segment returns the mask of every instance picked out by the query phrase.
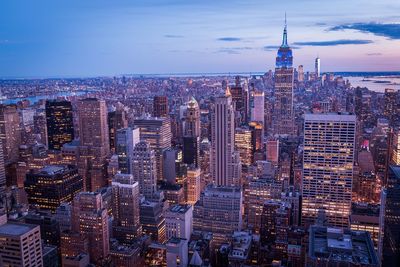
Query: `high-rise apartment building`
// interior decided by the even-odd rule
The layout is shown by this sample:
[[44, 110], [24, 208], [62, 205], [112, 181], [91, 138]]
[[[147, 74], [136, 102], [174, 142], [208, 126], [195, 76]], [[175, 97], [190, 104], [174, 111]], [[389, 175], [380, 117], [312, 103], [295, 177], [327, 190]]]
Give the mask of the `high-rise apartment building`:
[[287, 31], [286, 20], [285, 25], [282, 44], [279, 49], [276, 57], [275, 80], [275, 89], [274, 94], [275, 98], [273, 120], [273, 132], [277, 135], [294, 135], [294, 121], [293, 98], [294, 73], [293, 62], [292, 49], [289, 47], [287, 39]]
[[38, 267], [43, 266], [42, 244], [41, 241], [40, 227], [37, 225], [9, 222], [10, 223], [4, 222], [0, 227], [0, 265], [5, 266], [31, 267], [35, 266]]
[[32, 170], [26, 175], [26, 179], [24, 185], [25, 190], [28, 196], [28, 200], [29, 204], [41, 209], [49, 210], [53, 212], [64, 202], [71, 202], [76, 194], [77, 194], [83, 190], [83, 178], [80, 176], [76, 167], [72, 165], [49, 165], [38, 170]]
[[155, 96], [153, 99], [153, 116], [156, 117], [168, 117], [168, 112], [169, 114], [168, 107], [168, 100], [167, 96], [163, 96], [159, 95], [161, 96]]
[[171, 147], [171, 141], [172, 137], [171, 128], [171, 124], [169, 118], [149, 117], [137, 119], [134, 120], [134, 126], [140, 129], [140, 137], [141, 141], [146, 141], [154, 152], [155, 153], [157, 170], [157, 176], [159, 180], [163, 180], [163, 152], [167, 149]]
[[349, 218], [351, 207], [351, 203], [355, 146], [356, 119], [355, 115], [327, 114], [306, 114], [304, 125], [304, 142], [303, 165], [302, 200], [302, 223], [305, 225], [313, 224], [317, 216], [319, 210], [324, 210], [326, 215], [328, 225], [342, 227], [347, 227], [349, 224]]
[[194, 205], [193, 220], [193, 229], [202, 231], [211, 232], [213, 235], [213, 239], [217, 245], [228, 241], [228, 238], [232, 235], [234, 231], [240, 231], [242, 227], [242, 190], [238, 187], [220, 186], [208, 185], [203, 192], [199, 201]]
[[192, 99], [187, 103], [187, 106], [184, 123], [183, 146], [183, 162], [189, 165], [194, 164], [195, 168], [199, 166], [200, 141], [200, 134], [201, 136], [200, 127], [200, 111], [199, 106], [197, 102], [194, 98], [190, 98]]
[[230, 90], [227, 87], [225, 96], [216, 97], [212, 114], [211, 131], [212, 132], [211, 139], [211, 150], [210, 161], [211, 175], [213, 180], [216, 185], [225, 185], [230, 186], [238, 184], [240, 179], [240, 171], [238, 174], [238, 169], [241, 169], [240, 159], [234, 149], [234, 112]]
[[134, 179], [139, 183], [139, 191], [145, 198], [150, 200], [155, 198], [157, 189], [157, 170], [155, 154], [148, 143], [141, 141], [135, 147], [133, 151], [132, 160], [132, 171]]
[[0, 212], [2, 212], [2, 209], [7, 207], [6, 206], [7, 201], [6, 198], [6, 188], [7, 190], [6, 181], [6, 177], [5, 166], [3, 150], [2, 141], [0, 138]]
[[105, 101], [94, 98], [86, 98], [78, 102], [78, 103], [80, 138], [79, 157], [78, 165], [80, 173], [84, 179], [84, 189], [90, 191], [94, 191], [106, 185], [107, 183], [107, 164], [106, 159], [110, 152], [109, 138], [109, 134], [107, 122], [107, 107]]
[[17, 107], [13, 105], [0, 105], [0, 138], [2, 142], [4, 158], [5, 163], [7, 164], [11, 162], [15, 162], [18, 158], [18, 154], [19, 147], [21, 143], [21, 136], [20, 119]]
[[399, 129], [393, 133], [392, 134], [392, 147], [388, 149], [391, 149], [391, 151], [389, 155], [391, 155], [391, 162], [395, 165], [400, 165], [400, 129]]
[[113, 222], [113, 236], [120, 242], [126, 244], [133, 243], [134, 240], [141, 235], [142, 231], [140, 223], [139, 190], [139, 186], [138, 182], [134, 181], [132, 174], [125, 174], [117, 173], [112, 181], [112, 200], [113, 206], [112, 210], [114, 219]]
[[71, 102], [64, 100], [60, 101], [58, 100], [47, 100], [45, 106], [46, 114], [47, 132], [48, 146], [49, 150], [61, 150], [62, 146], [66, 143], [68, 143], [74, 140], [74, 136], [73, 113], [72, 106]]

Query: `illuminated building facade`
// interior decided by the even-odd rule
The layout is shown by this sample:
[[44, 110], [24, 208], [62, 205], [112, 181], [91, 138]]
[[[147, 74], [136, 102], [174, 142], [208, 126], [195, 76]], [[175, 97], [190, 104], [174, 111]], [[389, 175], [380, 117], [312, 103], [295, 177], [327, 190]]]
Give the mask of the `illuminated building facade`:
[[393, 133], [391, 157], [392, 157], [391, 160], [392, 164], [396, 165], [400, 165], [400, 130], [398, 130]]
[[50, 165], [38, 170], [32, 170], [26, 175], [26, 179], [24, 185], [25, 191], [27, 192], [29, 204], [37, 207], [41, 209], [50, 210], [53, 212], [59, 207], [62, 202], [71, 202], [76, 194], [83, 190], [83, 179], [78, 173], [77, 168], [71, 165], [66, 166], [58, 165]]
[[196, 168], [190, 167], [187, 170], [187, 203], [193, 205], [200, 199], [201, 189], [201, 172], [200, 168]]
[[74, 140], [74, 136], [73, 113], [72, 106], [71, 102], [63, 100], [62, 101], [56, 100], [47, 100], [45, 106], [46, 112], [47, 132], [48, 146], [49, 150], [61, 150], [62, 146], [66, 143], [68, 143]]
[[0, 105], [0, 138], [2, 142], [4, 158], [5, 164], [16, 161], [18, 158], [18, 150], [21, 143], [21, 137], [20, 118], [18, 112], [17, 107], [13, 105]]
[[140, 225], [139, 190], [139, 186], [138, 182], [134, 181], [132, 174], [125, 174], [117, 173], [112, 181], [112, 213], [114, 218], [113, 223], [113, 236], [120, 242], [124, 244], [131, 244], [137, 237], [141, 236], [142, 230]]
[[320, 209], [325, 210], [328, 225], [343, 227], [349, 226], [349, 218], [351, 206], [353, 174], [353, 168], [355, 144], [356, 119], [355, 115], [328, 114], [306, 114], [304, 125], [304, 142], [303, 165], [302, 200], [302, 224], [305, 225], [313, 224]]
[[129, 127], [125, 128], [122, 128], [116, 131], [116, 145], [115, 149], [118, 156], [118, 169], [122, 172], [120, 173], [131, 174], [132, 172], [132, 156], [134, 147], [140, 140], [140, 136], [139, 129], [133, 129], [133, 130]]
[[239, 128], [236, 128], [235, 135], [235, 149], [239, 154], [242, 165], [246, 166], [250, 166], [253, 162], [253, 154], [254, 150], [253, 145], [252, 131], [247, 127], [243, 127]]

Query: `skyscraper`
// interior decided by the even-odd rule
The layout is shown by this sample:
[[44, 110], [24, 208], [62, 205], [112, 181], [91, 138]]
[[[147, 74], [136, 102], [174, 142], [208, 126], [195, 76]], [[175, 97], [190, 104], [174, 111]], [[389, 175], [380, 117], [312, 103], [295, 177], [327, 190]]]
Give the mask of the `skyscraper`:
[[317, 216], [319, 210], [324, 210], [326, 215], [328, 225], [342, 227], [347, 227], [349, 224], [349, 218], [351, 207], [352, 186], [353, 178], [353, 165], [355, 149], [355, 141], [356, 119], [355, 115], [327, 114], [306, 114], [304, 125], [304, 151], [303, 155], [302, 210], [302, 221], [303, 225], [313, 224]]
[[391, 124], [393, 124], [395, 116], [398, 114], [400, 108], [398, 107], [397, 100], [398, 91], [397, 91], [393, 89], [387, 88], [385, 89], [384, 98], [384, 105], [385, 103], [384, 110], [384, 114], [388, 119]]
[[116, 135], [118, 130], [124, 128], [128, 127], [128, 122], [126, 116], [126, 112], [122, 109], [119, 108], [114, 111], [108, 112], [108, 117], [109, 137], [110, 148], [113, 152], [114, 151], [116, 146]]
[[400, 165], [400, 129], [399, 129], [390, 135], [392, 135], [392, 147], [388, 149], [391, 149], [391, 151], [389, 155], [391, 155], [391, 162], [396, 165]]
[[132, 174], [116, 174], [112, 182], [112, 188], [113, 218], [114, 216], [113, 225], [113, 236], [120, 242], [126, 244], [132, 243], [136, 237], [140, 236], [142, 231], [139, 217], [140, 213], [139, 200], [140, 197], [139, 192], [139, 186], [138, 182], [134, 181]]
[[2, 212], [2, 208], [6, 208], [6, 184], [6, 180], [5, 165], [3, 151], [2, 141], [0, 138], [0, 212]]
[[75, 233], [79, 233], [80, 239], [82, 242], [87, 238], [88, 246], [88, 250], [91, 261], [97, 265], [101, 265], [105, 263], [109, 256], [109, 223], [107, 211], [104, 206], [101, 194], [92, 192], [82, 192], [74, 197], [72, 208], [72, 228], [71, 237], [73, 237]]
[[145, 198], [150, 200], [154, 199], [157, 189], [157, 170], [155, 154], [154, 152], [146, 142], [142, 141], [135, 146], [133, 151], [132, 162], [132, 171], [135, 181], [138, 181], [139, 185], [140, 192]]
[[146, 141], [154, 152], [155, 153], [157, 170], [157, 176], [159, 180], [163, 180], [163, 152], [171, 146], [171, 142], [172, 136], [170, 119], [166, 118], [144, 117], [145, 118], [135, 119], [134, 122], [134, 126], [140, 129], [140, 137], [141, 141]]
[[4, 160], [6, 164], [12, 162], [16, 161], [18, 158], [18, 150], [21, 143], [21, 137], [20, 118], [18, 112], [17, 107], [13, 105], [0, 105], [0, 138], [2, 142], [3, 150]]
[[251, 94], [252, 101], [251, 102], [251, 121], [255, 121], [260, 122], [264, 124], [264, 107], [265, 101], [264, 92], [256, 91], [252, 91]]
[[116, 135], [116, 153], [118, 156], [118, 169], [123, 173], [127, 174], [132, 173], [132, 155], [134, 147], [140, 140], [140, 136], [139, 129], [133, 129], [129, 127], [117, 130]]
[[168, 117], [168, 100], [167, 96], [155, 96], [153, 100], [153, 116], [156, 117]]
[[191, 166], [187, 170], [187, 203], [194, 205], [194, 204], [199, 200], [201, 191], [201, 172], [200, 168], [195, 168]]
[[233, 185], [238, 184], [240, 177], [236, 172], [240, 165], [240, 158], [238, 163], [237, 161], [238, 155], [235, 155], [234, 146], [234, 111], [232, 103], [232, 100], [229, 88], [227, 88], [225, 96], [216, 97], [211, 119], [212, 134], [210, 163], [211, 173], [213, 180], [216, 185]]
[[292, 49], [289, 47], [287, 39], [287, 33], [286, 16], [285, 18], [285, 24], [282, 43], [278, 51], [276, 59], [275, 78], [275, 89], [274, 94], [275, 98], [273, 118], [273, 132], [277, 135], [290, 135], [294, 134], [294, 122], [293, 99], [293, 91], [294, 75], [293, 62]]
[[50, 210], [54, 213], [62, 202], [71, 202], [76, 194], [83, 190], [83, 181], [81, 176], [79, 175], [76, 167], [71, 165], [67, 166], [57, 165], [50, 165], [38, 170], [31, 170], [26, 176], [24, 187], [28, 196], [28, 203], [41, 209]]
[[382, 253], [382, 266], [398, 266], [400, 263], [400, 166], [392, 165], [388, 167], [388, 176], [387, 187], [383, 190], [381, 206], [382, 211], [381, 216], [382, 223], [381, 224], [383, 235], [380, 237], [384, 239], [380, 250]]
[[187, 103], [187, 107], [186, 112], [184, 124], [183, 147], [183, 162], [189, 165], [194, 164], [195, 168], [199, 166], [200, 141], [200, 111], [199, 106], [196, 100], [192, 97], [190, 101]]
[[47, 132], [48, 136], [48, 146], [49, 150], [61, 150], [62, 146], [66, 143], [68, 143], [74, 140], [74, 134], [73, 115], [72, 106], [71, 102], [63, 100], [62, 101], [54, 100], [47, 100], [45, 105], [46, 111]]
[[110, 152], [108, 127], [107, 122], [107, 109], [105, 101], [94, 98], [88, 98], [78, 102], [79, 122], [80, 135], [79, 158], [78, 165], [80, 173], [84, 179], [84, 188], [89, 191], [94, 191], [106, 185], [107, 179], [106, 159]]
[[315, 78], [318, 79], [320, 78], [320, 63], [321, 65], [320, 59], [318, 56], [315, 60]]
[[247, 83], [246, 79], [245, 82], [242, 87], [240, 81], [240, 77], [236, 75], [235, 80], [235, 85], [230, 88], [233, 103], [235, 104], [235, 109], [237, 113], [236, 116], [236, 124], [235, 126], [237, 127], [244, 123], [248, 121], [249, 110], [249, 95]]

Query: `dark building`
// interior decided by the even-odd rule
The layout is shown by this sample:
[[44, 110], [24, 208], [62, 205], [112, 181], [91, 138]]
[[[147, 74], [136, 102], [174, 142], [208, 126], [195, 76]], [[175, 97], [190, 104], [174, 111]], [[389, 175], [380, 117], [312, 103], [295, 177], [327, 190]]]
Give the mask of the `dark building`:
[[237, 127], [244, 123], [248, 121], [249, 109], [249, 96], [248, 89], [240, 85], [240, 77], [236, 75], [235, 80], [235, 86], [231, 86], [230, 89], [232, 97], [232, 100], [235, 104], [235, 108], [236, 112], [241, 116], [235, 116], [237, 117], [237, 121], [235, 122], [235, 126]]
[[393, 266], [400, 266], [400, 166], [392, 166], [394, 165], [390, 166], [389, 165], [387, 187], [383, 192], [382, 203], [382, 208], [384, 213], [380, 215], [384, 217], [384, 232], [383, 236], [382, 259], [382, 266], [388, 267]]
[[156, 117], [167, 117], [168, 115], [168, 100], [167, 96], [155, 96], [153, 100], [153, 116]]
[[108, 113], [108, 117], [109, 137], [110, 149], [115, 152], [116, 144], [116, 139], [117, 131], [128, 126], [128, 122], [126, 116], [126, 114], [124, 110], [116, 110]]
[[199, 141], [199, 137], [193, 137], [187, 136], [189, 137], [183, 137], [183, 162], [187, 164], [188, 165], [192, 165], [192, 164], [196, 167], [200, 166], [199, 165], [198, 158], [199, 160], [199, 146], [200, 142]]
[[30, 224], [38, 225], [40, 226], [41, 238], [46, 245], [50, 245], [59, 247], [60, 245], [60, 231], [59, 224], [51, 215], [45, 214], [36, 213], [34, 214], [28, 214], [24, 219], [25, 223]]
[[71, 102], [67, 101], [48, 100], [45, 105], [46, 113], [47, 130], [48, 138], [48, 146], [49, 150], [61, 150], [62, 146], [66, 143], [68, 143], [74, 140], [73, 112]]
[[42, 248], [43, 258], [43, 267], [56, 267], [60, 266], [59, 263], [58, 250], [56, 246], [46, 245], [45, 244]]
[[83, 182], [82, 178], [78, 173], [77, 168], [71, 165], [50, 165], [38, 170], [31, 170], [26, 176], [26, 180], [24, 184], [28, 197], [29, 204], [36, 206], [42, 209], [46, 209], [54, 212], [62, 202], [69, 202], [73, 200], [74, 195], [83, 190]]
[[157, 241], [161, 243], [165, 243], [166, 239], [165, 218], [163, 216], [163, 208], [162, 203], [156, 202], [151, 202], [145, 201], [140, 204], [140, 222], [142, 226], [143, 233], [150, 236], [152, 240]]

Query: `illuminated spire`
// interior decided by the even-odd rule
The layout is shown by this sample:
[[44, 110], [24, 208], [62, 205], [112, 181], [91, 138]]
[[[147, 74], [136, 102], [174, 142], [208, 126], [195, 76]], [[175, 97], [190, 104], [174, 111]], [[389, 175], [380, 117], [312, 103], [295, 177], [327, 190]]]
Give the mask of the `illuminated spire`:
[[285, 13], [285, 23], [283, 35], [282, 45], [280, 46], [284, 47], [288, 47], [287, 36], [287, 26], [286, 11]]

